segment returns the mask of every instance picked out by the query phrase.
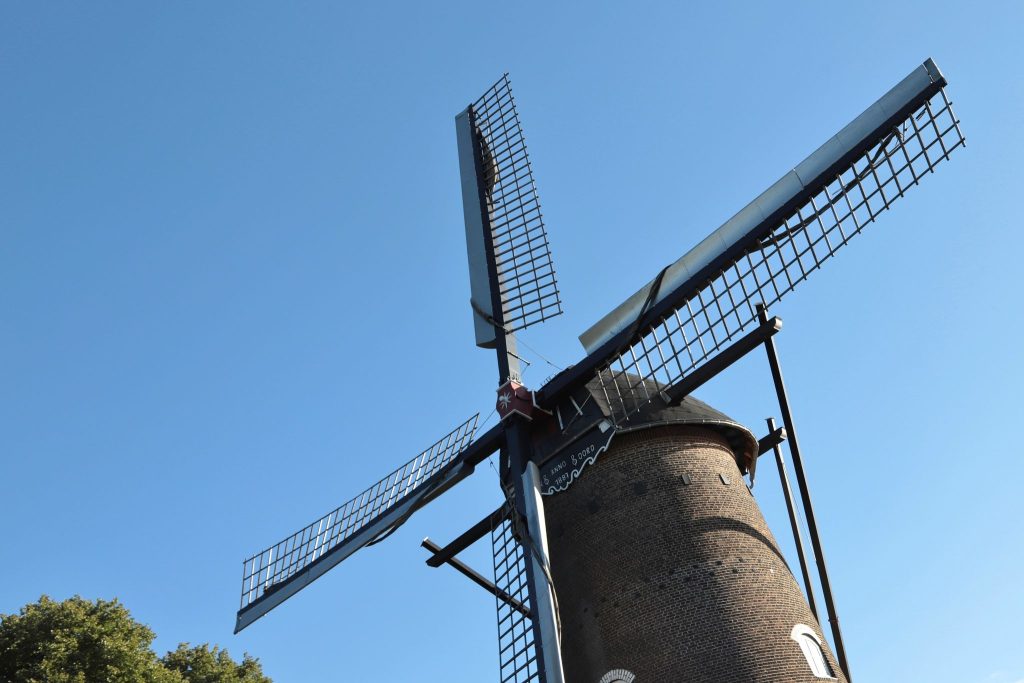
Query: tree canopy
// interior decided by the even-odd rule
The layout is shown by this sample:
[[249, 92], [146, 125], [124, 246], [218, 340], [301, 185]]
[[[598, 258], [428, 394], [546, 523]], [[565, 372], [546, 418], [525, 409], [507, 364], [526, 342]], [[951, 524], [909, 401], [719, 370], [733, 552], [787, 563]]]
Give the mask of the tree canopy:
[[128, 610], [116, 599], [90, 601], [77, 596], [59, 602], [42, 595], [38, 602], [27, 605], [17, 614], [0, 614], [0, 682], [13, 683], [273, 683], [263, 674], [259, 661], [245, 654], [241, 663], [233, 661], [227, 651], [208, 644], [194, 646], [184, 643], [161, 658], [150, 648], [155, 635], [147, 626], [134, 620]]
[[183, 679], [189, 683], [271, 683], [271, 679], [263, 675], [259, 662], [246, 653], [241, 663], [234, 662], [229, 655], [227, 650], [214, 646], [210, 648], [209, 644], [191, 647], [186, 643], [181, 643], [176, 650], [169, 652], [160, 660], [164, 667], [181, 675]]

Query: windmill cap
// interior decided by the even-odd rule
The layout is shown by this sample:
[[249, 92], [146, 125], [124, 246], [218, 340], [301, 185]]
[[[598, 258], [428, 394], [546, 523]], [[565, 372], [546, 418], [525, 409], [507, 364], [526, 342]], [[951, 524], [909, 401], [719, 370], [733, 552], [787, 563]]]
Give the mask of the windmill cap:
[[[724, 437], [733, 453], [741, 472], [748, 472], [754, 464], [758, 451], [758, 440], [747, 427], [693, 396], [686, 396], [677, 405], [669, 406], [656, 396], [619, 426], [619, 432], [624, 433], [668, 425], [703, 426], [717, 432]], [[613, 412], [599, 380], [595, 379], [588, 383], [587, 388], [595, 402], [605, 414], [610, 416]], [[623, 374], [616, 380], [625, 394], [627, 382], [636, 383], [639, 379]]]

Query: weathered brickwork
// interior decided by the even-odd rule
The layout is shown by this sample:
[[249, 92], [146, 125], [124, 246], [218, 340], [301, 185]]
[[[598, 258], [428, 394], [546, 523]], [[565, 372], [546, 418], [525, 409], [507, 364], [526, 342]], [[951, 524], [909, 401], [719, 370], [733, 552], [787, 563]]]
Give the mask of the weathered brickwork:
[[[662, 426], [616, 436], [611, 448], [568, 491], [545, 498], [551, 559], [561, 617], [563, 657], [568, 683], [596, 683], [609, 670], [620, 668], [634, 672], [637, 683], [819, 683], [790, 632], [800, 622], [823, 635], [739, 471], [733, 454], [720, 434], [702, 427]], [[841, 681], [845, 681], [826, 643], [825, 656]]]

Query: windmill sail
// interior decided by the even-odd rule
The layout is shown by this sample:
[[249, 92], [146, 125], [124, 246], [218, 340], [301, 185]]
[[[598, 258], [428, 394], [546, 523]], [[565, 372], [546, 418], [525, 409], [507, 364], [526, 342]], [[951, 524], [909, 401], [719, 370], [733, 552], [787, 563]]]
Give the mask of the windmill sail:
[[294, 534], [244, 561], [241, 606], [237, 616], [235, 632], [242, 630], [356, 551], [404, 522], [417, 508], [472, 472], [474, 466], [501, 446], [501, 426], [493, 428], [477, 441], [473, 441], [479, 415], [476, 414], [410, 461], [352, 499]]
[[666, 387], [679, 382], [757, 320], [756, 304], [773, 305], [800, 283], [965, 142], [951, 104], [943, 89], [947, 82], [935, 64], [929, 59], [795, 168], [698, 245], [580, 337], [590, 356], [542, 389], [538, 398], [546, 406], [597, 374], [615, 418], [620, 424]]
[[[488, 318], [499, 319], [507, 332], [523, 329], [560, 314], [563, 310], [538, 195], [509, 79], [506, 74], [473, 104], [456, 117], [456, 124], [477, 346], [492, 348], [495, 343], [495, 328]], [[494, 311], [489, 271], [493, 264], [502, 308], [500, 317]]]
[[[534, 639], [535, 633], [530, 618], [524, 614], [508, 601], [497, 598], [497, 613], [500, 683], [542, 683], [537, 650]], [[532, 602], [526, 564], [529, 560], [524, 547], [515, 536], [511, 513], [507, 514], [492, 530], [491, 536], [493, 553], [495, 586], [530, 610]]]

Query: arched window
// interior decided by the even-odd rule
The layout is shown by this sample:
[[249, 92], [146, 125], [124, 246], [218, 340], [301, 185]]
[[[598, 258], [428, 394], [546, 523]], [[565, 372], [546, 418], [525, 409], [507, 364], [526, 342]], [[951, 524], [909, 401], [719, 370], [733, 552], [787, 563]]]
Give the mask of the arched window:
[[826, 679], [836, 679], [834, 672], [824, 655], [821, 641], [813, 629], [804, 624], [797, 624], [792, 630], [790, 636], [799, 646], [812, 672], [816, 677]]

